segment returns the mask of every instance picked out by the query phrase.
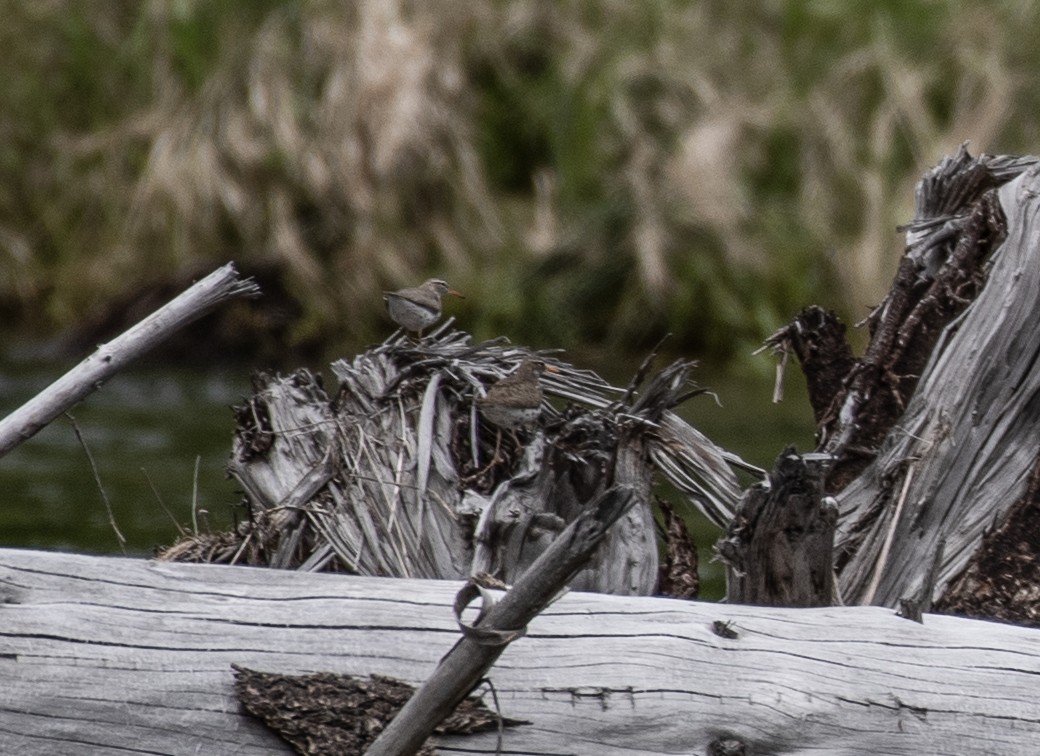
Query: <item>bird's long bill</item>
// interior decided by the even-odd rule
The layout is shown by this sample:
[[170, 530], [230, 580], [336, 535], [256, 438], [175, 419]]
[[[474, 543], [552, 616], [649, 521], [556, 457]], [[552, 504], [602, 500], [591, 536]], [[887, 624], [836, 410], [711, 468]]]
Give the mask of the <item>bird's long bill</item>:
[[454, 289], [449, 288], [445, 293], [455, 296], [459, 298], [465, 298], [463, 294], [458, 291]]

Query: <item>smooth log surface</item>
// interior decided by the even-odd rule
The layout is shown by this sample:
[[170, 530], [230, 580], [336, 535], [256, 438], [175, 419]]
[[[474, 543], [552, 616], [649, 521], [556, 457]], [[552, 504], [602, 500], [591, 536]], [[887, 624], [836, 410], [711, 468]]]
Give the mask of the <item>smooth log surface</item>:
[[[1040, 738], [1040, 634], [1036, 630], [933, 615], [918, 625], [880, 607], [780, 609], [571, 593], [551, 605], [503, 655], [491, 673], [504, 714], [534, 723], [506, 731], [504, 754], [704, 754], [714, 739], [740, 738], [749, 754], [1034, 754]], [[233, 694], [231, 663], [289, 674], [317, 671], [389, 675], [418, 684], [460, 636], [451, 611], [459, 582], [352, 577], [237, 567], [182, 564], [0, 549], [0, 753], [65, 754], [289, 754], [280, 740], [242, 712]], [[495, 753], [495, 733], [438, 739], [442, 753]]]

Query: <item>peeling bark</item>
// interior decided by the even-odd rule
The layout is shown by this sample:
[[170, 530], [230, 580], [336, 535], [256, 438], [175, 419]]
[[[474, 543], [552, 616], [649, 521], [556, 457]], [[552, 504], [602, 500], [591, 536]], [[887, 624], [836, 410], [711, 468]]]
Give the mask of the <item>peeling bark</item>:
[[664, 559], [659, 569], [658, 586], [658, 595], [687, 600], [698, 598], [700, 585], [697, 548], [685, 522], [671, 505], [665, 499], [658, 499], [657, 506], [662, 515], [664, 535], [661, 539], [666, 545]]
[[786, 362], [787, 355], [793, 353], [797, 358], [806, 379], [808, 395], [819, 433], [821, 424], [828, 418], [832, 406], [842, 391], [844, 382], [851, 372], [856, 361], [846, 337], [846, 328], [835, 312], [814, 305], [802, 310], [792, 322], [775, 333], [766, 340], [766, 344]]

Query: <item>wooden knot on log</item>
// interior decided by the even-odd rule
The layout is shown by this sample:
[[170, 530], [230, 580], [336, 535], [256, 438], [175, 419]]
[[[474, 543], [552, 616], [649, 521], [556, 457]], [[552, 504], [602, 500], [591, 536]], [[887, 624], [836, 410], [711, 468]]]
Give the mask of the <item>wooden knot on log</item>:
[[732, 737], [720, 737], [715, 739], [709, 743], [707, 751], [709, 756], [745, 756], [749, 753], [747, 744], [741, 738]]
[[793, 447], [788, 447], [778, 458], [768, 480], [748, 488], [724, 537], [716, 547], [717, 554], [727, 566], [727, 600], [732, 603], [795, 607], [828, 606], [832, 604], [833, 584], [832, 553], [837, 510], [832, 498], [823, 496], [823, 485], [828, 459], [825, 455], [798, 455]]

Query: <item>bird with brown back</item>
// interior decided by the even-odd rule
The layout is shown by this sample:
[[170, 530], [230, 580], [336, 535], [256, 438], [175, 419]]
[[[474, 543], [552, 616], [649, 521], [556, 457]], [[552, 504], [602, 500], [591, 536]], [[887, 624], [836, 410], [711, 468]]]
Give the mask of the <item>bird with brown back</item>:
[[416, 333], [421, 340], [423, 330], [437, 322], [442, 315], [443, 297], [446, 293], [463, 299], [462, 294], [451, 288], [443, 279], [433, 278], [416, 287], [406, 288], [391, 292], [384, 292], [384, 301], [390, 318], [399, 326], [409, 332]]
[[533, 424], [540, 415], [543, 396], [543, 392], [539, 382], [539, 377], [543, 371], [557, 372], [556, 367], [548, 366], [541, 360], [528, 358], [524, 360], [516, 370], [498, 381], [488, 389], [485, 396], [477, 398], [476, 405], [485, 419], [502, 429], [513, 430]]

